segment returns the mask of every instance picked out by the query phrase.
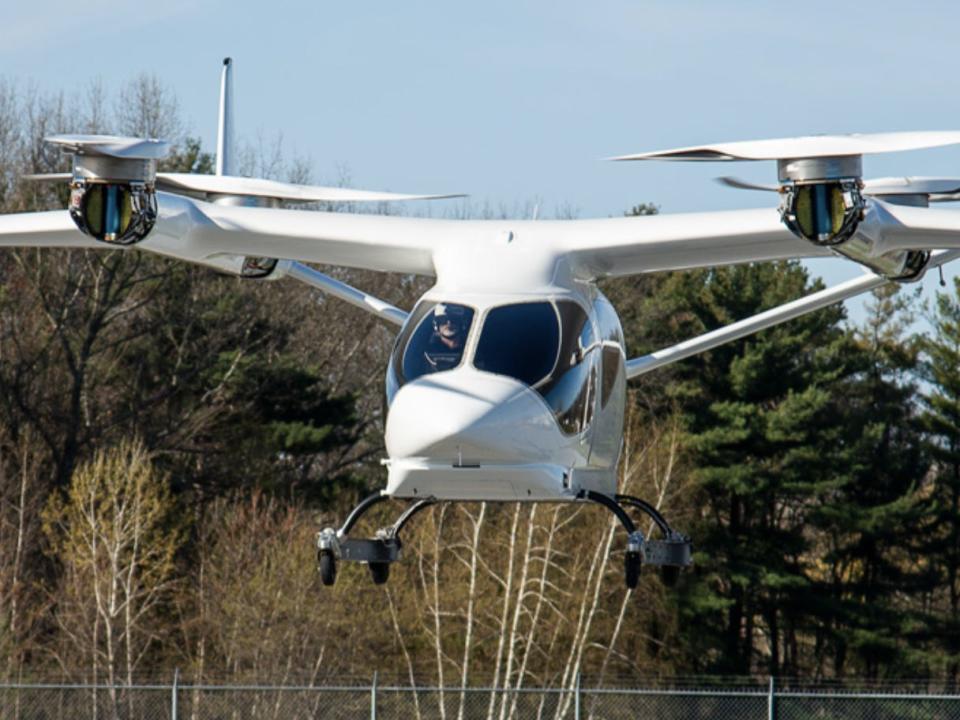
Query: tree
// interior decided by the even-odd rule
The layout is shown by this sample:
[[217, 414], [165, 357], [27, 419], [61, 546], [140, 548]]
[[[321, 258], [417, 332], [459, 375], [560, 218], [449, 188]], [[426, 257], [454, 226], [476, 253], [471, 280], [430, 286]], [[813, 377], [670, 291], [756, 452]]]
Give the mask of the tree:
[[51, 557], [62, 567], [62, 576], [50, 590], [54, 616], [65, 644], [56, 658], [65, 672], [85, 667], [94, 683], [100, 678], [113, 685], [121, 681], [132, 685], [137, 669], [149, 661], [167, 636], [162, 609], [176, 587], [175, 556], [185, 538], [167, 477], [157, 473], [142, 443], [125, 441], [111, 450], [102, 450], [76, 470], [66, 492], [52, 495], [42, 515]]
[[821, 571], [814, 580], [821, 618], [818, 644], [824, 652], [832, 653], [832, 672], [839, 677], [851, 671], [873, 678], [883, 675], [915, 676], [924, 670], [915, 653], [924, 638], [913, 637], [922, 618], [910, 613], [901, 598], [921, 593], [929, 578], [924, 568], [915, 562], [925, 508], [920, 492], [929, 464], [924, 448], [915, 406], [916, 388], [912, 374], [917, 363], [917, 345], [903, 337], [911, 320], [909, 298], [894, 285], [876, 290], [865, 325], [856, 331], [855, 372], [844, 385], [842, 414], [845, 431], [839, 438], [835, 469], [836, 485], [811, 519], [820, 536]]
[[960, 672], [960, 303], [957, 299], [960, 283], [955, 279], [954, 294], [937, 293], [935, 309], [930, 318], [933, 333], [920, 339], [920, 348], [923, 355], [922, 375], [929, 389], [922, 397], [925, 409], [920, 419], [927, 436], [926, 449], [933, 462], [923, 530], [927, 539], [922, 554], [930, 558], [929, 569], [935, 576], [936, 587], [935, 608], [939, 610], [940, 621], [935, 623], [931, 635], [938, 640], [933, 649], [943, 654], [938, 661], [943, 663], [948, 687], [955, 692]]
[[[848, 371], [842, 352], [846, 338], [838, 325], [843, 309], [830, 307], [687, 361], [678, 370], [672, 393], [686, 417], [688, 458], [694, 470], [702, 512], [692, 532], [698, 548], [697, 571], [679, 597], [689, 661], [694, 668], [735, 674], [797, 672], [801, 664], [798, 640], [809, 584], [803, 570], [810, 543], [804, 531], [812, 500], [832, 482], [834, 441], [842, 421], [838, 381]], [[688, 336], [708, 331], [795, 298], [814, 288], [798, 263], [777, 263], [694, 272], [669, 281], [662, 296], [687, 309], [681, 316]]]

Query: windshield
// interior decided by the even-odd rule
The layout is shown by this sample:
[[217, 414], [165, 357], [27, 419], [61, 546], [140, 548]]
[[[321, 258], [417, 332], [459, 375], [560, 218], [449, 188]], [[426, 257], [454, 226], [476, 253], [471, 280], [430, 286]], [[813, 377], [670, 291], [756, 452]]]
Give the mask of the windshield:
[[425, 302], [417, 307], [411, 320], [399, 338], [394, 354], [393, 365], [400, 385], [426, 374], [451, 370], [461, 363], [474, 312], [472, 308], [459, 304]]
[[595, 360], [597, 346], [592, 324], [586, 312], [578, 303], [562, 300], [556, 303], [546, 302], [523, 303], [498, 307], [489, 311], [484, 321], [473, 362], [477, 369], [512, 377], [536, 389], [552, 409], [560, 427], [566, 434], [576, 434], [585, 431], [592, 418], [597, 372]]
[[546, 378], [556, 363], [560, 334], [560, 330], [556, 310], [551, 302], [536, 302], [504, 306], [492, 309], [487, 315], [474, 358], [474, 364], [477, 369], [508, 376], [532, 386]]

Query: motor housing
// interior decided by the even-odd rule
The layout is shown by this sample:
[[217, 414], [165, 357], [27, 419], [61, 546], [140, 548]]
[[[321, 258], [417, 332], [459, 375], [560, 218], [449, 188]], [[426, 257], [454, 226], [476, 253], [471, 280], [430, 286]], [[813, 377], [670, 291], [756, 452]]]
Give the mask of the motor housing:
[[889, 279], [903, 282], [920, 279], [931, 256], [928, 251], [908, 250], [883, 252], [876, 240], [866, 233], [858, 232], [867, 210], [867, 202], [863, 195], [861, 156], [842, 156], [778, 160], [781, 202], [780, 211], [782, 221], [796, 235], [821, 247], [828, 247], [834, 252], [858, 263]]

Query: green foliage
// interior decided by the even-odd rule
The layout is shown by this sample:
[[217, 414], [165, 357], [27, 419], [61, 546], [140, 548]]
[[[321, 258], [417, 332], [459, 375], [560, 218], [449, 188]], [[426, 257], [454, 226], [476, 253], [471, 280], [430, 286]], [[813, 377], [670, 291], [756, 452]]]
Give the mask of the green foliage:
[[921, 397], [924, 407], [921, 422], [927, 438], [926, 449], [933, 462], [926, 494], [927, 501], [923, 518], [924, 540], [920, 550], [932, 560], [929, 566], [932, 593], [944, 606], [944, 612], [938, 617], [929, 619], [923, 630], [934, 639], [933, 648], [924, 658], [928, 665], [943, 664], [949, 686], [955, 689], [960, 679], [960, 303], [957, 299], [960, 287], [955, 279], [953, 294], [938, 293], [934, 312], [930, 317], [933, 333], [921, 340], [922, 374], [929, 390]]
[[170, 172], [200, 174], [214, 174], [215, 164], [213, 155], [202, 150], [200, 137], [186, 137], [181, 145], [173, 147], [168, 157], [158, 162], [158, 172]]

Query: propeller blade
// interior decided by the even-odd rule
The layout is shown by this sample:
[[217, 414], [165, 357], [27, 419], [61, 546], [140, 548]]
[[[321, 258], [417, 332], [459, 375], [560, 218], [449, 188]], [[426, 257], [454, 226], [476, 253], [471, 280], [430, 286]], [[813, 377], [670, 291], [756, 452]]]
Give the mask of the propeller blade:
[[875, 195], [905, 195], [920, 194], [933, 196], [940, 195], [954, 195], [960, 193], [960, 178], [912, 177], [888, 177], [866, 180], [864, 184], [864, 194]]
[[716, 182], [731, 188], [748, 190], [752, 190], [772, 192], [779, 192], [779, 186], [775, 185], [754, 183], [731, 176], [722, 176], [715, 178]]
[[[156, 189], [179, 194], [191, 194], [205, 197], [211, 195], [226, 195], [276, 198], [292, 202], [377, 202], [442, 199], [465, 197], [465, 194], [407, 194], [358, 190], [346, 188], [302, 185], [252, 178], [161, 172], [156, 175]], [[44, 173], [23, 175], [26, 180], [41, 182], [69, 182], [72, 178], [71, 173]]]
[[960, 131], [921, 131], [866, 134], [823, 135], [714, 144], [627, 155], [611, 158], [616, 161], [639, 160], [709, 161], [803, 159], [807, 158], [849, 156], [930, 148], [960, 143]]
[[301, 185], [270, 180], [242, 177], [160, 172], [156, 176], [157, 189], [182, 194], [249, 196], [274, 198], [295, 202], [371, 202], [463, 198], [465, 194], [410, 194], [357, 190], [345, 188]]
[[96, 155], [128, 159], [160, 159], [166, 156], [170, 146], [165, 140], [99, 135], [67, 135], [48, 136], [44, 138], [45, 142], [58, 145], [68, 152], [81, 155]]

